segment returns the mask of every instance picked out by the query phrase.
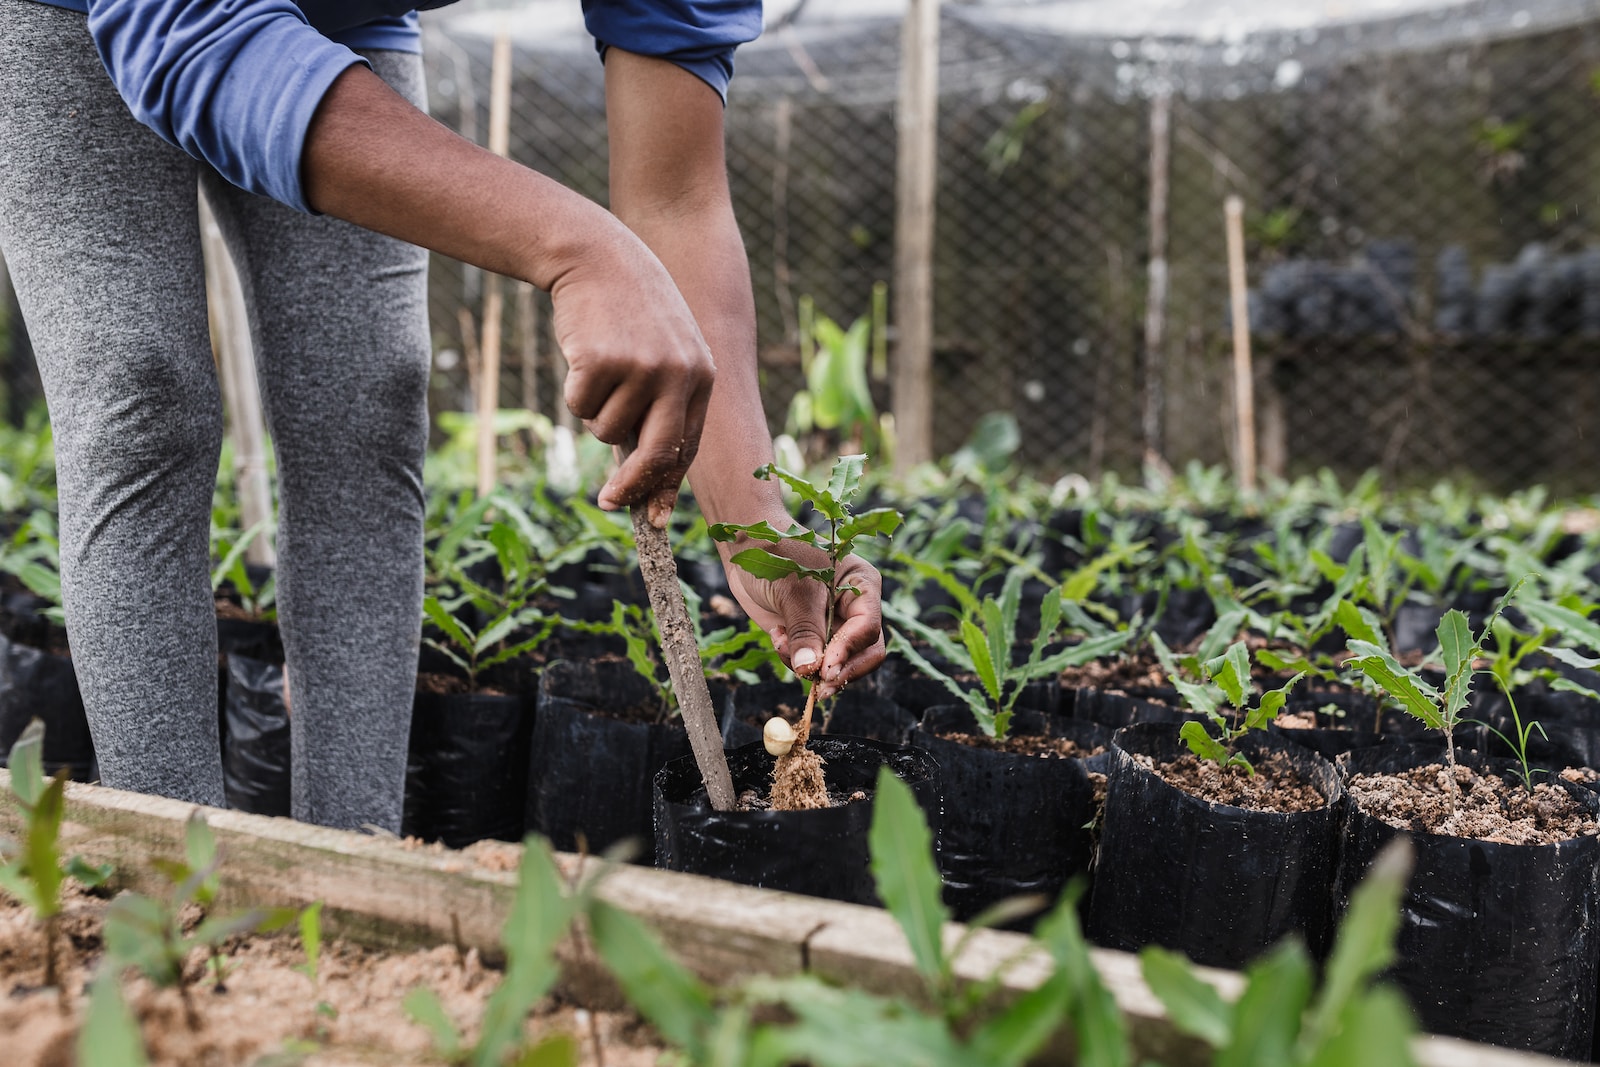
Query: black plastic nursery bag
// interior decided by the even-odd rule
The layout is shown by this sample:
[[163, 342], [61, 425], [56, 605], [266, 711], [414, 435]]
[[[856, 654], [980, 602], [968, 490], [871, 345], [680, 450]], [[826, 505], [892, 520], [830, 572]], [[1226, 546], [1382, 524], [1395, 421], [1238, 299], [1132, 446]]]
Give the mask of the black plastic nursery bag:
[[[987, 907], [1009, 897], [1040, 893], [1053, 903], [1073, 876], [1088, 872], [1093, 854], [1094, 789], [1087, 773], [1108, 769], [1109, 751], [1089, 759], [1021, 754], [976, 747], [940, 737], [946, 733], [979, 734], [979, 729], [965, 704], [931, 708], [911, 736], [911, 744], [928, 750], [938, 763], [938, 785], [944, 808], [939, 855], [945, 898], [957, 921], [967, 921]], [[1016, 713], [1010, 728], [1015, 735], [1069, 738], [1085, 750], [1109, 746], [1111, 731], [1096, 724], [1062, 719], [1027, 710]]]
[[72, 660], [0, 636], [0, 766], [4, 766], [13, 745], [32, 719], [42, 719], [45, 729], [42, 754], [43, 770], [49, 775], [65, 768], [74, 780], [89, 781], [97, 777], [93, 746]]
[[[1378, 851], [1394, 836], [1406, 831], [1414, 847], [1415, 865], [1402, 907], [1392, 979], [1405, 992], [1424, 1027], [1432, 1032], [1571, 1059], [1589, 1059], [1594, 1028], [1600, 898], [1600, 838], [1588, 836], [1546, 845], [1508, 844], [1398, 829], [1360, 809], [1352, 799], [1337, 886], [1337, 906], [1341, 912]], [[1396, 744], [1352, 752], [1340, 759], [1344, 775], [1392, 773], [1443, 760], [1440, 747]], [[1505, 776], [1515, 773], [1507, 760], [1475, 762], [1476, 769]], [[1600, 795], [1574, 790], [1590, 812], [1600, 811]]]
[[528, 754], [534, 727], [534, 699], [527, 695], [473, 693], [443, 694], [418, 692], [413, 706], [403, 818], [403, 832], [456, 849], [487, 838], [516, 842], [523, 837], [528, 786]]
[[[819, 811], [715, 811], [709, 806], [699, 769], [691, 755], [671, 761], [654, 776], [655, 859], [659, 867], [721, 878], [739, 883], [863, 904], [878, 903], [871, 871], [868, 835], [872, 819], [872, 795], [880, 768], [886, 764], [911, 787], [938, 841], [940, 804], [935, 782], [936, 764], [926, 751], [857, 738], [813, 737], [807, 745], [825, 760], [824, 773], [831, 792], [848, 795], [859, 790], [866, 798]], [[752, 788], [764, 795], [770, 787], [775, 760], [759, 741], [727, 752], [736, 795]]]
[[688, 737], [678, 718], [655, 718], [660, 702], [653, 689], [625, 660], [560, 662], [549, 665], [541, 680], [528, 773], [527, 826], [548, 836], [557, 849], [577, 850], [580, 836], [589, 852], [596, 854], [629, 837], [638, 841], [642, 859], [648, 863], [653, 822], [651, 793], [653, 775], [667, 762], [690, 753]]
[[289, 816], [291, 787], [290, 722], [284, 698], [284, 667], [235, 653], [226, 656], [222, 738], [224, 786], [229, 808], [269, 816]]
[[1116, 733], [1089, 918], [1090, 938], [1107, 947], [1132, 951], [1151, 943], [1175, 950], [1206, 966], [1240, 968], [1287, 935], [1297, 934], [1318, 959], [1327, 951], [1332, 931], [1331, 893], [1344, 814], [1344, 791], [1333, 766], [1318, 755], [1259, 731], [1240, 741], [1239, 750], [1260, 769], [1266, 756], [1280, 752], [1328, 801], [1321, 809], [1296, 813], [1261, 811], [1206, 801], [1176, 788], [1133, 758], [1140, 754], [1162, 764], [1188, 751], [1175, 722], [1127, 726]]

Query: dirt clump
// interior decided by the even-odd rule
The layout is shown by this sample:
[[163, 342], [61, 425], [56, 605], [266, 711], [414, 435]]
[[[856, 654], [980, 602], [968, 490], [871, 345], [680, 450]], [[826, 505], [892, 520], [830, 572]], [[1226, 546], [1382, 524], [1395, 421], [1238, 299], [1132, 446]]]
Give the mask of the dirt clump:
[[824, 761], [816, 752], [803, 746], [803, 737], [788, 754], [777, 759], [774, 768], [771, 792], [771, 806], [777, 810], [814, 810], [832, 806], [823, 772]]
[[1184, 753], [1169, 762], [1158, 763], [1147, 755], [1134, 755], [1133, 759], [1173, 786], [1202, 800], [1254, 810], [1287, 813], [1314, 811], [1328, 806], [1328, 798], [1312, 783], [1306, 780], [1284, 753], [1273, 753], [1256, 762], [1253, 775], [1240, 766], [1225, 767], [1213, 761], [1200, 759], [1191, 753]]
[[1447, 769], [1438, 762], [1389, 774], [1354, 774], [1347, 785], [1354, 801], [1367, 814], [1400, 829], [1511, 844], [1547, 844], [1600, 833], [1595, 817], [1562, 787], [1546, 782], [1537, 783], [1531, 791], [1520, 783], [1462, 765], [1455, 767], [1456, 792], [1451, 790]]

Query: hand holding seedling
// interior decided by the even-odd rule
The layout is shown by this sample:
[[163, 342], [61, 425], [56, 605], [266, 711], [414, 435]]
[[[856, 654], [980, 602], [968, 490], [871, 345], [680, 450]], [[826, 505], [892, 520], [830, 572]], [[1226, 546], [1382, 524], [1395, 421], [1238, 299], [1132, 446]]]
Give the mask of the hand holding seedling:
[[865, 456], [843, 456], [835, 465], [826, 486], [816, 487], [802, 477], [768, 463], [754, 473], [757, 478], [779, 480], [793, 489], [830, 523], [827, 533], [796, 526], [782, 531], [765, 521], [752, 524], [717, 523], [711, 526], [711, 537], [722, 544], [730, 590], [749, 616], [771, 637], [776, 651], [797, 675], [816, 681], [816, 699], [826, 699], [879, 666], [887, 655], [881, 619], [881, 577], [876, 568], [851, 550], [857, 538], [890, 535], [903, 519], [899, 512], [884, 507], [852, 515], [848, 502], [859, 490]]

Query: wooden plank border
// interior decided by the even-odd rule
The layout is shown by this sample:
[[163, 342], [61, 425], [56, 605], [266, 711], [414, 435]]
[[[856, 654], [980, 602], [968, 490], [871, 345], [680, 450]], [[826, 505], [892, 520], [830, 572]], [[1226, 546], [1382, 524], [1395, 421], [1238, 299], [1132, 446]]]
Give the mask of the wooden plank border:
[[[507, 845], [485, 854], [410, 849], [390, 839], [219, 809], [202, 809], [218, 841], [224, 906], [301, 906], [321, 900], [329, 931], [375, 947], [402, 948], [453, 943], [494, 956], [515, 887], [514, 863], [521, 846]], [[913, 997], [919, 988], [908, 946], [890, 916], [879, 909], [832, 902], [649, 868], [625, 866], [608, 875], [600, 896], [650, 923], [674, 955], [709, 983], [726, 985], [754, 975], [785, 975], [808, 971], [826, 979]], [[182, 859], [186, 820], [197, 807], [177, 801], [73, 783], [68, 785], [62, 850], [116, 866], [119, 886], [154, 891], [162, 885], [148, 864], [154, 858]], [[1092, 960], [1123, 1012], [1140, 1058], [1156, 1058], [1172, 1067], [1198, 1067], [1207, 1061], [1200, 1045], [1176, 1031], [1142, 980], [1136, 956], [1095, 948]], [[957, 968], [963, 979], [980, 980], [1007, 963], [1003, 988], [1011, 996], [1030, 990], [1049, 974], [1049, 960], [1020, 934], [983, 930], [973, 937]], [[1444, 1038], [1423, 1037], [1414, 1046], [1422, 1067], [1554, 1067], [1559, 1061]], [[610, 996], [590, 954], [574, 942], [563, 950], [576, 983], [587, 995]], [[0, 802], [0, 835], [16, 837], [22, 828], [13, 806]], [[1206, 976], [1231, 996], [1241, 987], [1239, 975], [1211, 970]], [[557, 859], [570, 876], [596, 861], [561, 853]], [[1070, 1064], [1070, 1053], [1060, 1041], [1040, 1062]], [[10, 776], [0, 768], [0, 796], [10, 797]], [[952, 923], [945, 933], [953, 940], [963, 929]], [[484, 856], [501, 861], [487, 867], [477, 861]]]

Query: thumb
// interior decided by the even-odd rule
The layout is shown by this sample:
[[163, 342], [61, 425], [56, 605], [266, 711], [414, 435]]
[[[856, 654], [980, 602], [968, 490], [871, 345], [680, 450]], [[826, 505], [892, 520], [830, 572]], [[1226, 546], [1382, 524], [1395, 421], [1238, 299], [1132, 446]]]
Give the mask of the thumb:
[[812, 677], [821, 666], [823, 652], [825, 619], [822, 601], [818, 598], [795, 596], [786, 598], [783, 611], [789, 665], [796, 674], [805, 677]]

